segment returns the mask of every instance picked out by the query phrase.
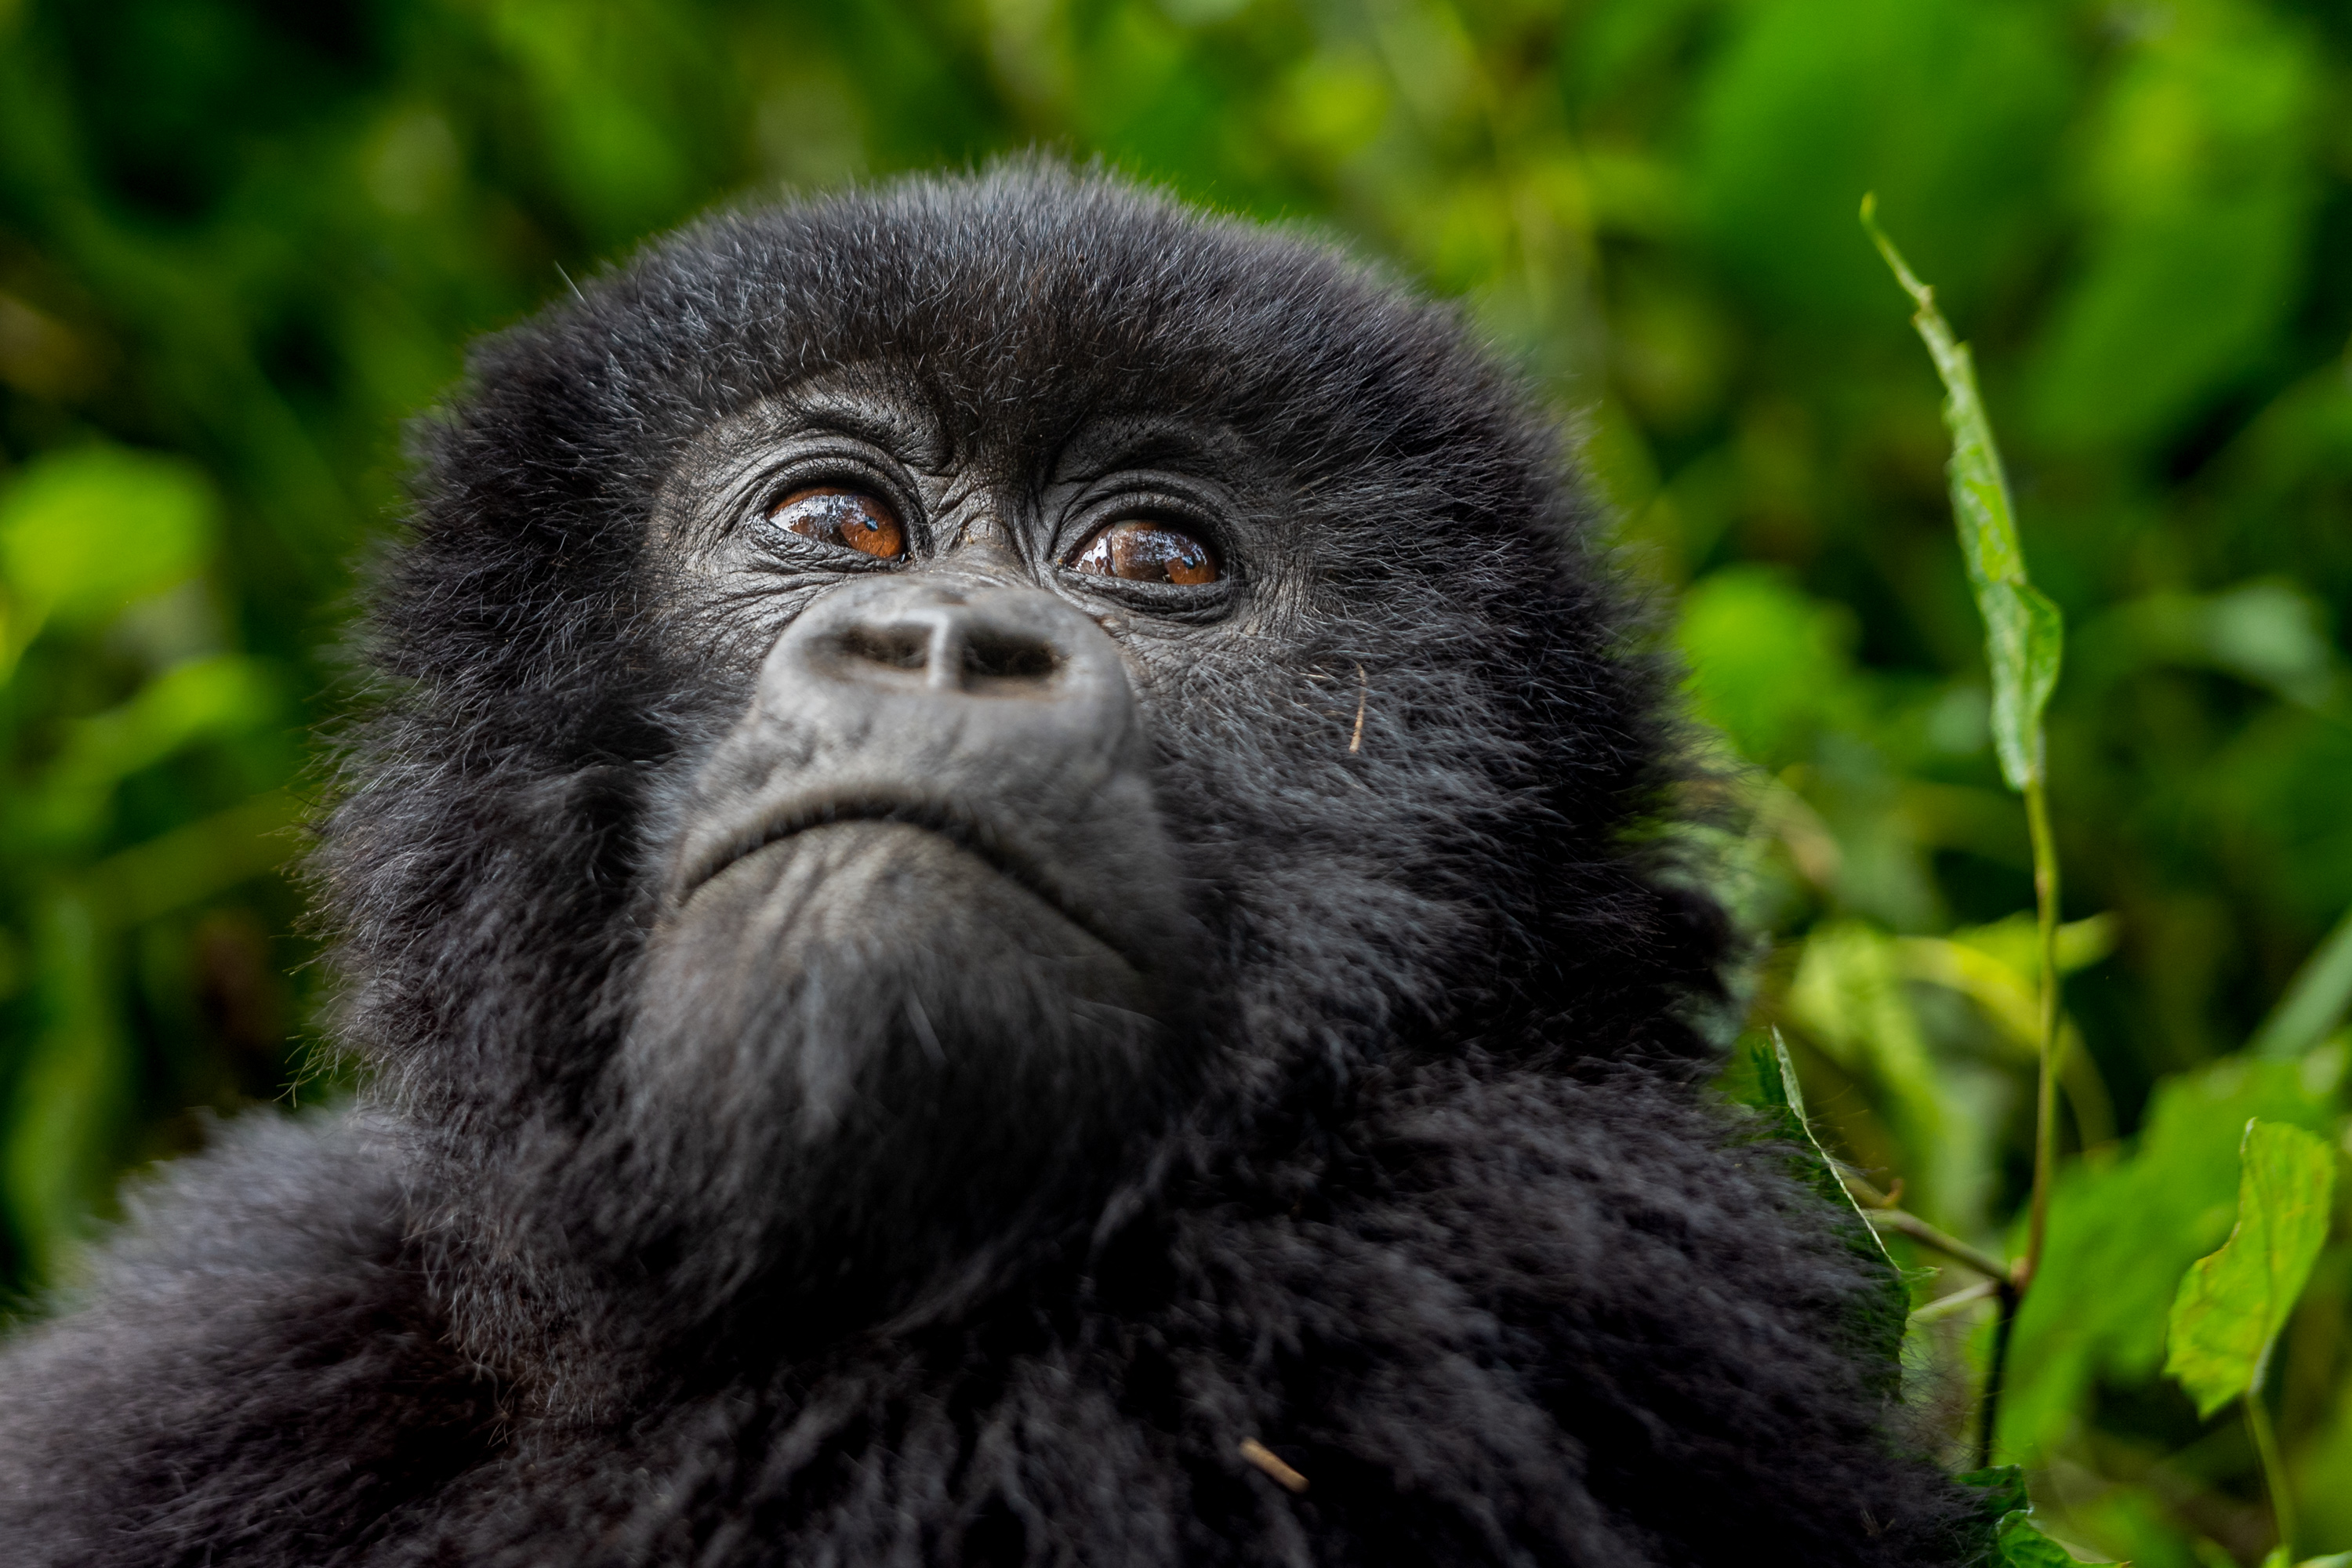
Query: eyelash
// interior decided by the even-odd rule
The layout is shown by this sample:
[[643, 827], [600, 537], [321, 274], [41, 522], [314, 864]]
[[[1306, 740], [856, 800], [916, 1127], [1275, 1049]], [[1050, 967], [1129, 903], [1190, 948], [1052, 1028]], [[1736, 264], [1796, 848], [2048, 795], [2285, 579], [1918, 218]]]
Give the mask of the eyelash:
[[767, 537], [790, 531], [773, 527], [768, 514], [795, 493], [814, 488], [838, 488], [870, 494], [888, 507], [905, 531], [910, 555], [918, 541], [929, 538], [923, 515], [905, 489], [890, 480], [866, 461], [841, 455], [810, 454], [765, 475], [751, 491], [751, 500], [743, 507], [739, 524], [757, 536]]
[[[929, 537], [926, 519], [907, 492], [863, 454], [814, 452], [800, 456], [761, 477], [740, 520], [770, 557], [797, 571], [819, 566], [855, 571], [887, 570], [917, 559]], [[1089, 591], [1145, 599], [1178, 596], [1186, 602], [1229, 592], [1242, 574], [1223, 533], [1204, 510], [1189, 497], [1158, 489], [1114, 493], [1072, 510], [1059, 532], [1061, 540], [1043, 564], [1057, 574], [1076, 579]], [[1214, 582], [1198, 585], [1142, 583], [1079, 571], [1076, 563], [1096, 538], [1108, 529], [1129, 521], [1154, 524], [1192, 536], [1205, 545], [1218, 572]], [[774, 523], [768, 514], [794, 494], [814, 488], [838, 488], [869, 493], [891, 510], [905, 533], [905, 552], [895, 560], [879, 560], [846, 547], [827, 545]]]
[[1206, 545], [1221, 563], [1230, 557], [1223, 533], [1203, 511], [1184, 499], [1156, 490], [1118, 494], [1074, 509], [1075, 525], [1066, 525], [1053, 560], [1055, 565], [1066, 567], [1105, 529], [1128, 521], [1146, 522], [1190, 534]]

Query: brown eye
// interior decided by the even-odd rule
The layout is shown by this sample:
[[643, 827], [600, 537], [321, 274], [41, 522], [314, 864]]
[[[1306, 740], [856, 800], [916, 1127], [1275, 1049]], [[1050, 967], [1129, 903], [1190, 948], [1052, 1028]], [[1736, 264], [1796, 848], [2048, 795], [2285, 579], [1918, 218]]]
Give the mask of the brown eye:
[[1160, 522], [1138, 520], [1115, 523], [1093, 535], [1072, 563], [1074, 570], [1134, 581], [1193, 585], [1213, 583], [1222, 576], [1217, 562], [1206, 545], [1193, 535]]
[[872, 495], [839, 488], [813, 488], [793, 492], [771, 507], [765, 515], [770, 521], [797, 534], [887, 561], [898, 559], [904, 552], [904, 537], [899, 523], [888, 508]]

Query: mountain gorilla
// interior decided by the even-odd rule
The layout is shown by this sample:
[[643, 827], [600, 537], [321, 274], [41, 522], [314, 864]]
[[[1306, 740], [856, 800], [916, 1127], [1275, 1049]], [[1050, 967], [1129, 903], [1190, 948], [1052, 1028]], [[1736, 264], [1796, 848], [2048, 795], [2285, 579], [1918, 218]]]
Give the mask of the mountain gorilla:
[[368, 1068], [358, 1104], [332, 1117], [251, 1119], [150, 1188], [69, 1310], [0, 1363], [0, 1533], [17, 1564], [1925, 1563], [1965, 1561], [1980, 1537], [1957, 1491], [1891, 1436], [1890, 1361], [1850, 1228], [1701, 1089], [1725, 922], [1662, 854], [1675, 733], [1536, 405], [1459, 322], [1318, 247], [1044, 163], [717, 217], [480, 349], [460, 399], [425, 423], [414, 528], [381, 572], [366, 645], [383, 679], [316, 863], [348, 983], [337, 1037]]

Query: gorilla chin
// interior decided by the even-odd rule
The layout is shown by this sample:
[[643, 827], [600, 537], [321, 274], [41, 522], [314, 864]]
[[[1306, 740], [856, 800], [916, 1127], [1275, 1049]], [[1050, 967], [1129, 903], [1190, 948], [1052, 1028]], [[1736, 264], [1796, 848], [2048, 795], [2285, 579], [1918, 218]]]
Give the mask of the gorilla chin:
[[[1159, 1125], [1178, 1070], [1166, 1016], [1165, 942], [1135, 946], [1037, 885], [1043, 877], [1005, 869], [951, 834], [904, 820], [845, 820], [803, 827], [737, 857], [688, 891], [651, 936], [642, 1011], [615, 1063], [619, 1103], [646, 1187], [684, 1200], [669, 1246], [672, 1289], [700, 1306], [790, 1310], [799, 1321], [902, 1310], [992, 1270], [1015, 1237], [1034, 1246], [1084, 1221], [1139, 1129]], [[713, 1278], [698, 1258], [734, 1259], [730, 1272]]]

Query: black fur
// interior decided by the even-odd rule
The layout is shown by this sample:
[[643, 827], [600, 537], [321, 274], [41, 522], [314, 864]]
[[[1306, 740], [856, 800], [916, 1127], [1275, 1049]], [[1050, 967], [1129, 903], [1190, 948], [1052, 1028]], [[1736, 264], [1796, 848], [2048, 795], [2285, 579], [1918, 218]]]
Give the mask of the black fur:
[[[1664, 808], [1674, 754], [1656, 672], [1639, 658], [1542, 417], [1456, 321], [1307, 243], [1186, 211], [1101, 177], [1027, 165], [710, 221], [480, 350], [463, 402], [427, 426], [415, 529], [383, 574], [370, 637], [387, 694], [357, 743], [319, 862], [350, 985], [339, 1037], [371, 1069], [361, 1106], [334, 1117], [252, 1121], [149, 1190], [77, 1304], [0, 1359], [0, 1533], [9, 1562], [55, 1564], [1006, 1563], [1946, 1563], [1972, 1559], [1979, 1539], [1957, 1490], [1889, 1436], [1886, 1345], [1863, 1342], [1857, 1304], [1881, 1288], [1840, 1222], [1698, 1089], [1724, 926], [1640, 841]], [[1132, 666], [1188, 932], [1147, 1040], [1183, 1065], [1054, 1201], [1019, 1205], [888, 1289], [773, 1228], [774, 1090], [757, 1051], [692, 1057], [691, 1097], [616, 1083], [615, 1062], [655, 1004], [664, 866], [776, 624], [695, 586], [661, 521], [713, 428], [813, 378], [878, 376], [921, 405], [950, 450], [1004, 497], [1029, 496], [1073, 434], [1108, 417], [1168, 420], [1233, 453], [1244, 612], [1160, 631], [1102, 615]], [[940, 1131], [979, 1164], [1034, 1146], [1061, 1107], [1012, 1103]], [[903, 986], [959, 986], [973, 1018], [1031, 1005], [949, 953]], [[1243, 1457], [1246, 1439], [1305, 1474], [1294, 1494]]]

